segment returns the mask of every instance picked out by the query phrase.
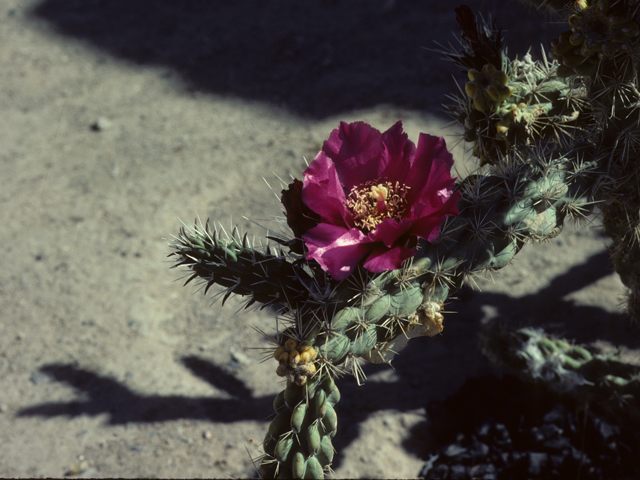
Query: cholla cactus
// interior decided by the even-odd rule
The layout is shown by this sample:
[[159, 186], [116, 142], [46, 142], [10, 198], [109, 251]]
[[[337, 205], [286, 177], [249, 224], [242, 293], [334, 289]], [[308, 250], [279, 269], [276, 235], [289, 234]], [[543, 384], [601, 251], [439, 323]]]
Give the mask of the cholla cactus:
[[[282, 199], [292, 237], [275, 239], [277, 246], [257, 247], [235, 233], [223, 238], [208, 224], [182, 229], [172, 246], [176, 264], [191, 269], [191, 279], [222, 287], [224, 299], [233, 294], [245, 296], [247, 305], [268, 306], [285, 320], [284, 329], [276, 333], [273, 352], [276, 373], [288, 382], [273, 404], [276, 415], [264, 440], [263, 476], [322, 478], [330, 469], [333, 456], [332, 438], [336, 434], [339, 394], [333, 377], [348, 371], [361, 378], [360, 359], [387, 363], [410, 337], [438, 334], [442, 329], [447, 298], [475, 276], [505, 267], [527, 242], [540, 242], [559, 235], [566, 219], [584, 219], [597, 201], [601, 203], [606, 231], [615, 239], [614, 262], [625, 283], [632, 288], [630, 311], [638, 312], [640, 250], [640, 193], [636, 159], [639, 147], [640, 97], [637, 84], [636, 2], [576, 2], [571, 27], [581, 31], [568, 37], [573, 49], [581, 40], [585, 69], [567, 74], [569, 50], [558, 49], [555, 60], [508, 59], [499, 32], [478, 24], [467, 6], [457, 9], [465, 50], [444, 53], [467, 72], [469, 82], [450, 110], [465, 128], [465, 135], [484, 168], [455, 184], [449, 173], [453, 160], [441, 139], [422, 134], [417, 145], [409, 141], [399, 122], [383, 133], [361, 122], [339, 125], [300, 179], [283, 191]], [[614, 33], [596, 46], [591, 40], [594, 18], [615, 24]]]
[[525, 380], [542, 383], [558, 393], [570, 395], [583, 405], [587, 404], [592, 408], [602, 411], [622, 424], [636, 427], [640, 426], [640, 365], [625, 362], [615, 356], [597, 354], [582, 346], [572, 344], [564, 340], [547, 336], [542, 330], [527, 328], [511, 331], [498, 327], [485, 332], [481, 340], [481, 349], [494, 364], [516, 370]]
[[[640, 166], [635, 160], [640, 155], [640, 84], [638, 78], [640, 55], [640, 3], [636, 0], [575, 0], [565, 10], [569, 29], [553, 42], [552, 62], [543, 53], [541, 61], [534, 62], [528, 54], [523, 60], [509, 60], [502, 49], [499, 32], [477, 24], [467, 6], [457, 9], [458, 19], [467, 48], [462, 53], [450, 52], [447, 56], [472, 74], [479, 63], [490, 64], [502, 70], [507, 78], [503, 83], [513, 92], [491, 111], [478, 112], [475, 99], [465, 95], [456, 97], [457, 104], [449, 108], [465, 129], [465, 139], [474, 142], [473, 153], [485, 164], [501, 167], [512, 152], [527, 149], [536, 151], [536, 156], [550, 158], [549, 145], [578, 166], [573, 174], [580, 176], [590, 169], [599, 172], [593, 189], [589, 193], [602, 212], [605, 231], [613, 239], [612, 256], [614, 267], [629, 290], [628, 310], [634, 318], [640, 319]], [[499, 66], [496, 50], [501, 51]]]
[[335, 433], [337, 422], [335, 406], [340, 396], [332, 379], [336, 374], [349, 370], [359, 378], [359, 357], [376, 362], [388, 361], [410, 337], [436, 334], [443, 330], [443, 307], [450, 294], [476, 275], [505, 267], [528, 240], [541, 241], [558, 235], [567, 215], [582, 215], [589, 210], [589, 192], [593, 183], [590, 164], [576, 162], [549, 151], [545, 158], [533, 152], [511, 156], [491, 175], [472, 175], [460, 183], [459, 216], [449, 218], [432, 244], [420, 239], [414, 255], [397, 269], [374, 273], [357, 264], [348, 278], [338, 280], [323, 270], [319, 262], [297, 253], [300, 239], [283, 242], [277, 251], [255, 249], [237, 237], [223, 239], [207, 226], [183, 229], [173, 246], [179, 265], [186, 265], [200, 278], [209, 286], [218, 284], [226, 288], [225, 296], [233, 293], [247, 296], [249, 305], [255, 302], [270, 306], [288, 320], [288, 326], [278, 334], [273, 354], [277, 361], [276, 373], [289, 379], [287, 387], [274, 404], [277, 414], [264, 441], [266, 455], [261, 465], [264, 476], [321, 476], [330, 466], [332, 455], [331, 439]]

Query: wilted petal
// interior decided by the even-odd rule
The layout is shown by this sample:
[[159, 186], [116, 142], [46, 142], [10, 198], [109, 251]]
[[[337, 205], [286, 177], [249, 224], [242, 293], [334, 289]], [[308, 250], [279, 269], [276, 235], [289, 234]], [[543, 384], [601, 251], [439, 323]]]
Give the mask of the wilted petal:
[[285, 208], [287, 223], [293, 232], [295, 237], [300, 239], [305, 232], [319, 223], [321, 219], [319, 215], [314, 212], [302, 201], [301, 192], [303, 183], [297, 179], [293, 181], [286, 190], [282, 190], [281, 202]]

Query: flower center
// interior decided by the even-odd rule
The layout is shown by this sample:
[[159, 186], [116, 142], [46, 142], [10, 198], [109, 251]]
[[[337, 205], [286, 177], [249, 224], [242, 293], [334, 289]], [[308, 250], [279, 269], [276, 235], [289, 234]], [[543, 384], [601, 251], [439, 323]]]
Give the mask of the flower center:
[[347, 205], [353, 214], [355, 225], [367, 232], [374, 231], [377, 225], [387, 218], [400, 219], [406, 207], [406, 195], [409, 187], [398, 182], [393, 183], [388, 181], [383, 181], [379, 180], [369, 181], [353, 188], [347, 197]]

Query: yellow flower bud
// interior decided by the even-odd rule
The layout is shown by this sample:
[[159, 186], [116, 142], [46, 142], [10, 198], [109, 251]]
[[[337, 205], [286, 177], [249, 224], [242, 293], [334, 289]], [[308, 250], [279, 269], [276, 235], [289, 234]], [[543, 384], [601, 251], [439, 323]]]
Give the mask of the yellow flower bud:
[[277, 361], [278, 360], [281, 354], [285, 352], [285, 347], [281, 346], [274, 351], [274, 357]]
[[295, 349], [290, 352], [289, 357], [289, 363], [290, 367], [294, 368], [299, 364], [300, 360], [300, 355], [297, 350], [296, 351]]
[[292, 350], [296, 349], [297, 345], [297, 342], [293, 339], [288, 339], [285, 343], [285, 347], [286, 351], [290, 352]]

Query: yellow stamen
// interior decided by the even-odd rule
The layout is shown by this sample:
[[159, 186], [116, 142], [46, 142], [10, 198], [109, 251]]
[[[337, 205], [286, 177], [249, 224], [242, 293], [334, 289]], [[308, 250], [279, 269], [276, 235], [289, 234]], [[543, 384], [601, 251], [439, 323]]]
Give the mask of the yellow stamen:
[[347, 198], [347, 205], [353, 213], [355, 225], [366, 231], [374, 231], [377, 225], [387, 218], [400, 219], [406, 207], [406, 194], [409, 187], [398, 182], [392, 183], [388, 181], [374, 180], [353, 188]]
[[379, 213], [384, 213], [387, 211], [386, 202], [388, 194], [388, 190], [383, 184], [379, 184], [371, 187], [371, 195], [372, 199], [376, 201], [376, 208]]

